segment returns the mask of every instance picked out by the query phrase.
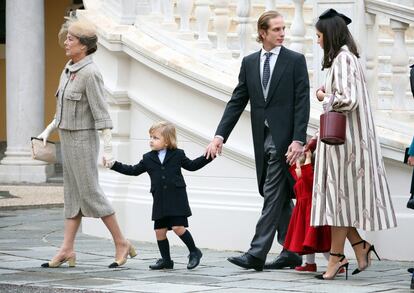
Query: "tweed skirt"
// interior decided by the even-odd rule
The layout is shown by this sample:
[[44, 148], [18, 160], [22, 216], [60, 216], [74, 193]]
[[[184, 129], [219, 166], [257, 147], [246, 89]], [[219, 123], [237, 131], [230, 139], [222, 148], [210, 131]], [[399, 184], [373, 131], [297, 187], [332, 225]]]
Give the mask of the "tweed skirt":
[[81, 213], [81, 216], [98, 218], [114, 214], [114, 210], [99, 185], [98, 178], [97, 158], [99, 151], [99, 138], [96, 130], [69, 130], [59, 129], [59, 134], [61, 143], [64, 187], [64, 212], [65, 218], [72, 218]]

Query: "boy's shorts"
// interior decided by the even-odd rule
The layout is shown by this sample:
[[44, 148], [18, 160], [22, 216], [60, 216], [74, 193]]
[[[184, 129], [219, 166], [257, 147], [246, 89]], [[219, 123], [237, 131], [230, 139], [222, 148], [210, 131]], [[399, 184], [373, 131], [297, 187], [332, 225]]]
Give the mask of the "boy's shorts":
[[188, 220], [186, 216], [169, 216], [154, 221], [154, 230], [156, 229], [160, 229], [167, 228], [168, 230], [172, 230], [172, 227], [175, 226], [181, 226], [188, 227]]

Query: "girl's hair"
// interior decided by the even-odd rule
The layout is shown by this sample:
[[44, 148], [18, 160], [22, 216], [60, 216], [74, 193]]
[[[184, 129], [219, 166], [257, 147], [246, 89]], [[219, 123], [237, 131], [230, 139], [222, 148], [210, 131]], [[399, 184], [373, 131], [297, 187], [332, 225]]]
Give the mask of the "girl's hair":
[[304, 153], [302, 154], [298, 157], [297, 161], [299, 161], [299, 162], [302, 166], [305, 162], [306, 160], [306, 156]]
[[315, 25], [316, 29], [323, 35], [323, 46], [324, 54], [322, 64], [322, 69], [331, 67], [334, 59], [338, 54], [342, 46], [346, 45], [353, 54], [358, 58], [360, 57], [358, 51], [356, 44], [350, 32], [344, 19], [341, 16], [337, 15], [332, 17], [327, 18], [319, 19]]
[[[297, 160], [301, 165], [302, 167], [305, 164], [306, 160], [306, 155], [304, 152], [303, 154], [299, 156]], [[311, 158], [311, 165], [314, 166], [315, 160], [315, 156], [316, 158], [315, 152], [313, 152]]]
[[162, 121], [155, 123], [151, 126], [149, 130], [149, 134], [152, 135], [154, 131], [159, 130], [167, 145], [167, 149], [176, 149], [177, 147], [176, 131], [175, 127], [172, 123], [165, 121]]
[[262, 30], [267, 31], [269, 28], [269, 20], [274, 18], [281, 17], [283, 16], [279, 13], [279, 12], [271, 10], [262, 14], [259, 18], [257, 22], [257, 35], [258, 33], [256, 40], [257, 42], [262, 43], [263, 39], [260, 33]]

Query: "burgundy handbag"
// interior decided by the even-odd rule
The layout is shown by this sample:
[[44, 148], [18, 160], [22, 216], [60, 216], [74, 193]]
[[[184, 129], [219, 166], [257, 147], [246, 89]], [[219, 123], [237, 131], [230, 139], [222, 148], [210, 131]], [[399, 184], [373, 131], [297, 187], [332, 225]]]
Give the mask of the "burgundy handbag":
[[320, 129], [319, 133], [321, 141], [329, 145], [339, 145], [344, 144], [346, 136], [346, 118], [345, 114], [337, 112], [331, 111], [333, 99], [333, 95], [332, 94], [330, 101], [327, 106], [326, 110], [320, 117]]

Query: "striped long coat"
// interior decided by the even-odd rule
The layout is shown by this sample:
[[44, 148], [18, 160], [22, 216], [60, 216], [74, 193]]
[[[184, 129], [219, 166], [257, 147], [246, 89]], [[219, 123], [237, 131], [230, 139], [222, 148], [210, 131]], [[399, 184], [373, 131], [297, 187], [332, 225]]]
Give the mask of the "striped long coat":
[[379, 143], [370, 106], [370, 102], [367, 87], [362, 68], [356, 56], [351, 53], [347, 46], [343, 46], [327, 74], [325, 86], [326, 93], [330, 94], [323, 102], [325, 108], [328, 103], [332, 94], [334, 95], [332, 108], [336, 111], [345, 113], [347, 117], [346, 140], [345, 144], [337, 146], [326, 145], [318, 139], [318, 145], [316, 150], [315, 171], [311, 217], [311, 226], [317, 226], [326, 225], [344, 227], [354, 227], [369, 231], [381, 230], [396, 227], [396, 220]]

